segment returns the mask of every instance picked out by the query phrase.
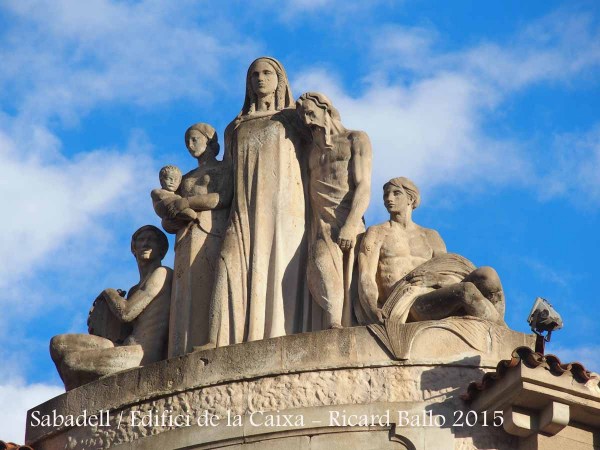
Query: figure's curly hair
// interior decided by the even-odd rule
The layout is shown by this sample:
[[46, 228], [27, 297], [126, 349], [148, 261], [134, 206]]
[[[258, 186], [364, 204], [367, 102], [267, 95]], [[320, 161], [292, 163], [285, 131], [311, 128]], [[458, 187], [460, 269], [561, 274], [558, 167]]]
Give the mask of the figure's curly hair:
[[167, 166], [162, 167], [159, 172], [159, 177], [161, 178], [168, 173], [176, 173], [181, 180], [182, 174], [182, 173], [180, 169], [176, 166], [172, 165], [165, 165]]

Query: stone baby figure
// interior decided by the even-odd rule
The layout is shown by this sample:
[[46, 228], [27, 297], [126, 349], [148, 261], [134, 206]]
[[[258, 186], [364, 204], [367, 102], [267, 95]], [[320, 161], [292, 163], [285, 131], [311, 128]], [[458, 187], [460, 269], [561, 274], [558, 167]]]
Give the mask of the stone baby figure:
[[402, 176], [390, 180], [384, 186], [384, 204], [390, 215], [390, 221], [369, 227], [362, 242], [359, 257], [359, 299], [366, 315], [361, 322], [366, 323], [382, 322], [386, 319], [401, 323], [442, 319], [453, 316], [473, 316], [503, 325], [505, 302], [501, 282], [495, 270], [490, 267], [477, 268], [469, 261], [460, 255], [447, 253], [445, 244], [437, 231], [423, 227], [413, 222], [412, 212], [420, 203], [419, 191], [412, 181]]
[[309, 191], [311, 214], [307, 282], [313, 298], [325, 313], [324, 328], [335, 328], [352, 325], [352, 276], [355, 259], [354, 251], [359, 235], [365, 231], [363, 217], [369, 203], [371, 175], [372, 148], [366, 132], [346, 129], [341, 122], [340, 115], [329, 99], [324, 94], [308, 92], [298, 98], [296, 111], [312, 137], [308, 158], [309, 180]]
[[161, 185], [161, 189], [155, 189], [151, 191], [151, 197], [153, 202], [153, 206], [156, 213], [162, 219], [180, 219], [186, 221], [192, 221], [197, 219], [197, 213], [192, 209], [188, 207], [178, 211], [172, 209], [171, 205], [182, 197], [176, 193], [182, 181], [182, 173], [178, 167], [171, 165], [162, 167], [159, 173], [159, 180]]

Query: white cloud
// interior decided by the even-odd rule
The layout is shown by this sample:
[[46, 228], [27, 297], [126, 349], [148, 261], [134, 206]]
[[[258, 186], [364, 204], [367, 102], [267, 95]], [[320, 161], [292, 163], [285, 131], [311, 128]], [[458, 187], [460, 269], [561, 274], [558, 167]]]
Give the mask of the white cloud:
[[369, 12], [378, 8], [382, 4], [391, 3], [387, 0], [372, 0], [368, 1], [358, 0], [264, 0], [260, 2], [254, 2], [249, 12], [255, 21], [260, 19], [255, 17], [260, 15], [271, 20], [274, 16], [290, 27], [302, 26], [307, 20], [313, 22], [326, 23], [328, 27], [349, 27], [357, 28], [355, 21], [357, 16], [365, 19]]
[[548, 283], [551, 283], [561, 288], [566, 288], [578, 278], [571, 272], [564, 270], [559, 270], [531, 257], [523, 256], [525, 257], [517, 257], [518, 260], [527, 267], [541, 280]]
[[26, 384], [18, 380], [12, 381], [3, 381], [0, 385], [0, 421], [0, 438], [6, 442], [14, 442], [18, 444], [23, 444], [25, 439], [26, 415], [28, 410], [64, 392], [64, 388], [57, 386], [45, 384]]
[[122, 3], [98, 0], [83, 3], [64, 0], [49, 3], [35, 0], [8, 1], [4, 6], [13, 17], [4, 44], [0, 46], [0, 59], [4, 62], [0, 71], [0, 92], [9, 90], [17, 94], [18, 104], [12, 105], [21, 116], [40, 121], [57, 116], [68, 123], [77, 121], [80, 114], [100, 104], [117, 102], [145, 106], [180, 98], [211, 99], [214, 91], [223, 91], [230, 67], [242, 68], [247, 54], [255, 51], [255, 47], [250, 40], [230, 29], [220, 27], [216, 16], [193, 2], [157, 2], [147, 1]]
[[[530, 23], [503, 42], [482, 41], [469, 48], [458, 50], [440, 50], [444, 40], [434, 28], [388, 26], [374, 34], [374, 60], [388, 69], [410, 70], [424, 76], [446, 71], [456, 72], [471, 78], [472, 82], [506, 92], [522, 88], [534, 83], [549, 81], [570, 82], [573, 77], [600, 64], [600, 30], [592, 21], [590, 15], [558, 11]], [[503, 99], [502, 95], [490, 98]]]
[[0, 185], [5, 213], [0, 224], [0, 276], [2, 320], [29, 308], [29, 318], [49, 293], [55, 303], [61, 293], [47, 292], [49, 286], [27, 283], [35, 272], [44, 269], [57, 278], [61, 267], [79, 274], [107, 255], [107, 249], [131, 221], [138, 226], [149, 217], [155, 219], [147, 194], [156, 181], [151, 153], [152, 144], [144, 141], [144, 133], [133, 131], [129, 144], [115, 142], [111, 148], [63, 148], [58, 129], [74, 125], [92, 109], [108, 105], [125, 104], [143, 108], [184, 97], [212, 101], [212, 92], [223, 92], [234, 66], [242, 76], [246, 55], [255, 51], [255, 45], [231, 27], [223, 26], [217, 14], [192, 2], [116, 2], [97, 0], [84, 3], [61, 0], [51, 3], [34, 0], [5, 1], [1, 7], [9, 18], [0, 43], [0, 165], [4, 170]]
[[600, 372], [600, 363], [599, 359], [600, 351], [600, 346], [590, 345], [589, 346], [569, 347], [555, 347], [553, 346], [547, 349], [546, 353], [555, 355], [564, 363], [580, 362], [587, 368], [585, 369], [595, 372]]
[[539, 188], [542, 198], [547, 198], [559, 195], [568, 196], [575, 204], [585, 204], [590, 200], [595, 203], [600, 202], [600, 151], [600, 122], [590, 130], [582, 133], [570, 133], [554, 136], [553, 146], [549, 149], [547, 159], [551, 164], [547, 174], [539, 180]]
[[66, 243], [73, 235], [90, 234], [90, 230], [98, 225], [97, 220], [117, 205], [122, 204], [128, 194], [141, 194], [135, 175], [147, 171], [148, 159], [131, 149], [123, 153], [109, 150], [98, 150], [56, 163], [47, 163], [35, 157], [29, 158], [20, 155], [14, 142], [0, 131], [0, 164], [3, 168], [3, 176], [0, 180], [5, 214], [0, 225], [0, 259], [5, 265], [0, 273], [0, 287], [4, 288], [17, 277], [31, 270], [36, 262]]
[[486, 136], [481, 125], [481, 106], [476, 87], [463, 75], [443, 72], [433, 77], [424, 78], [408, 85], [389, 83], [370, 84], [357, 98], [342, 91], [335, 79], [323, 71], [318, 69], [305, 72], [294, 81], [296, 91], [316, 90], [326, 92], [341, 112], [344, 124], [349, 128], [365, 130], [371, 138], [374, 156], [373, 191], [378, 193], [385, 180], [401, 175], [410, 177], [423, 189], [429, 189], [444, 184], [473, 187], [476, 182], [494, 183], [522, 178], [527, 163], [517, 155], [518, 145], [512, 142], [496, 140]]
[[[574, 78], [600, 65], [600, 31], [592, 25], [587, 16], [556, 13], [538, 20], [515, 34], [510, 41], [502, 43], [483, 42], [461, 50], [437, 50], [442, 38], [435, 29], [419, 27], [386, 27], [374, 33], [370, 57], [372, 70], [363, 77], [363, 89], [357, 94], [347, 91], [331, 70], [320, 67], [309, 67], [294, 80], [295, 92], [315, 90], [327, 93], [340, 111], [344, 124], [350, 128], [363, 129], [370, 135], [374, 150], [373, 192], [378, 192], [383, 182], [394, 176], [404, 175], [414, 179], [424, 190], [447, 185], [471, 191], [492, 185], [511, 183], [539, 188], [548, 176], [548, 167], [539, 167], [529, 158], [527, 144], [511, 138], [489, 135], [485, 126], [513, 94], [535, 83], [552, 82], [571, 83]], [[594, 197], [600, 190], [597, 174], [600, 163], [600, 154], [595, 137], [584, 140], [589, 152], [582, 151], [575, 163], [559, 165], [565, 173], [575, 164], [577, 177], [565, 178], [581, 188], [586, 185]], [[565, 189], [563, 183], [555, 186], [555, 193]], [[562, 163], [555, 158], [552, 163]]]

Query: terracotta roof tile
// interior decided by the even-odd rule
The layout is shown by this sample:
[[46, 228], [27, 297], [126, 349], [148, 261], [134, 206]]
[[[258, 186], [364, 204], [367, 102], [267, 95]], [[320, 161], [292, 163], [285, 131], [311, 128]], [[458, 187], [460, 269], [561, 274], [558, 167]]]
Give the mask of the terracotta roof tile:
[[541, 354], [528, 347], [518, 347], [512, 353], [511, 360], [501, 360], [498, 364], [495, 372], [490, 372], [485, 374], [480, 382], [474, 382], [470, 383], [467, 389], [467, 393], [462, 395], [463, 400], [470, 402], [481, 392], [489, 388], [498, 380], [504, 377], [508, 370], [517, 366], [521, 363], [530, 368], [544, 367], [552, 374], [556, 376], [561, 376], [568, 373], [572, 376], [575, 381], [584, 384], [593, 379], [598, 379], [598, 375], [585, 369], [583, 365], [577, 362], [569, 363], [562, 363], [558, 357], [552, 354], [546, 355]]

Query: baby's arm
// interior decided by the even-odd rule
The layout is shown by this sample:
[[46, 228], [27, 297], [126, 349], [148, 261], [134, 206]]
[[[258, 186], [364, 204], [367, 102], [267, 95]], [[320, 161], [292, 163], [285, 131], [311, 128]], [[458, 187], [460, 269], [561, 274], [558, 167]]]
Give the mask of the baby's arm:
[[153, 206], [156, 213], [159, 217], [164, 218], [173, 218], [169, 211], [168, 206], [175, 201], [181, 198], [180, 196], [172, 192], [168, 191], [164, 189], [155, 189], [151, 191], [151, 197], [153, 202]]

